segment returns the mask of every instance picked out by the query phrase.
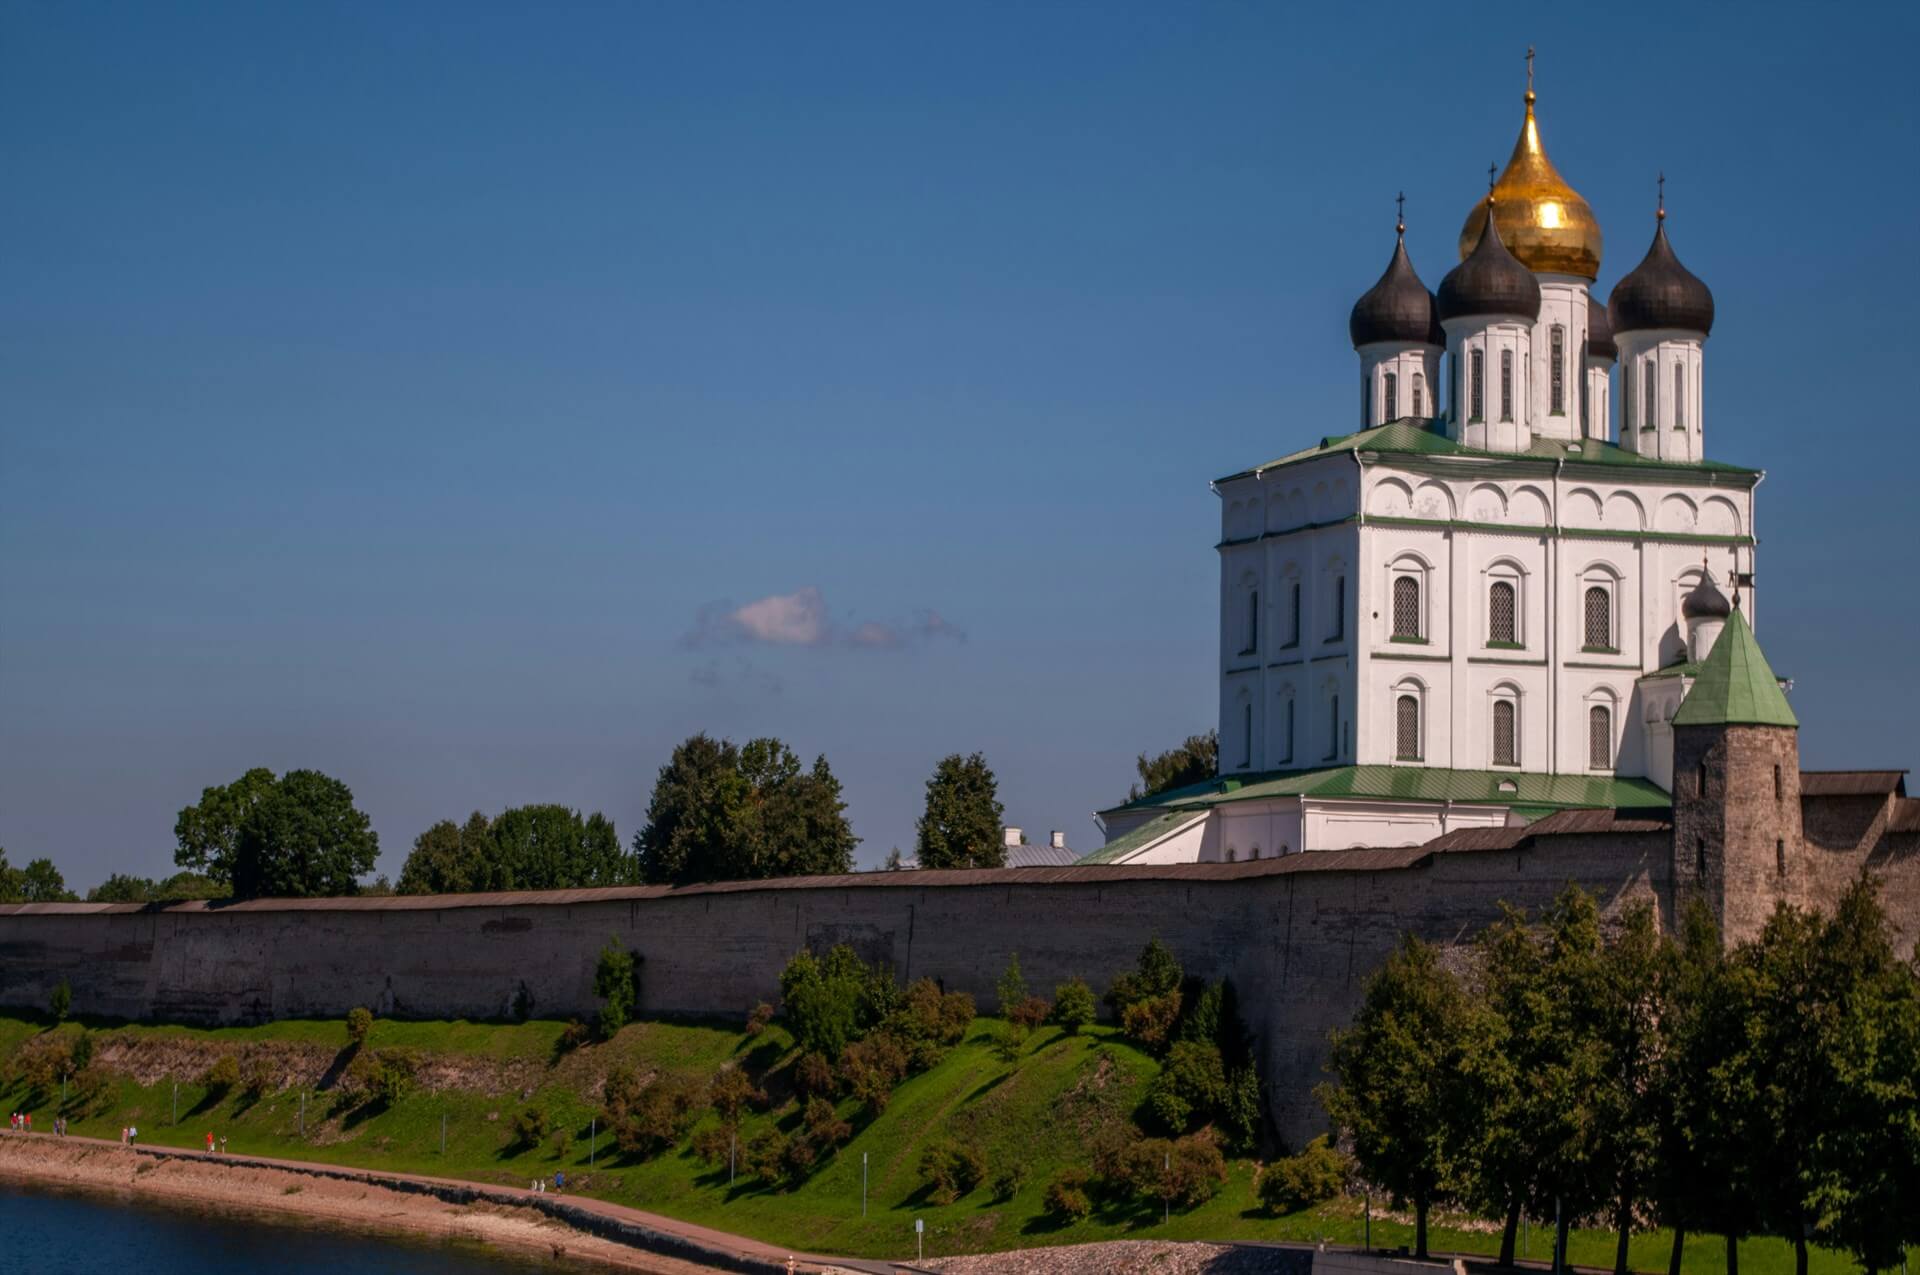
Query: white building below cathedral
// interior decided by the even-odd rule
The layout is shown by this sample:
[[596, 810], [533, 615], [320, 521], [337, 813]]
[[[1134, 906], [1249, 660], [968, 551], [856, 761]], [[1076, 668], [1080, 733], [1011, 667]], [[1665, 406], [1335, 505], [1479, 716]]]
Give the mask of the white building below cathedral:
[[1732, 605], [1753, 617], [1756, 471], [1705, 459], [1703, 349], [1714, 319], [1711, 292], [1673, 256], [1660, 209], [1649, 253], [1601, 302], [1594, 294], [1603, 240], [1586, 202], [1555, 172], [1540, 143], [1530, 88], [1522, 131], [1506, 170], [1463, 227], [1460, 263], [1429, 293], [1399, 241], [1384, 275], [1354, 306], [1349, 331], [1360, 362], [1359, 429], [1220, 479], [1219, 777], [1099, 813], [1108, 844], [1080, 861], [1145, 863], [1262, 858], [1302, 851], [1420, 844], [1455, 828], [1523, 823], [1564, 808], [1666, 809], [1672, 784], [1671, 721]]

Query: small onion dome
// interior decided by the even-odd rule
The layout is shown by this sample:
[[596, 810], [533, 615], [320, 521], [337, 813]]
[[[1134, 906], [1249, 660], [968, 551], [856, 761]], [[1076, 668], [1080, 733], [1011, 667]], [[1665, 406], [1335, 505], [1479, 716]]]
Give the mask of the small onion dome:
[[1725, 619], [1731, 614], [1732, 606], [1728, 599], [1718, 586], [1711, 573], [1705, 573], [1697, 586], [1682, 599], [1681, 610], [1682, 617], [1689, 621], [1700, 619]]
[[1502, 241], [1496, 218], [1488, 217], [1483, 223], [1481, 237], [1471, 253], [1443, 279], [1438, 292], [1438, 309], [1443, 320], [1488, 315], [1519, 316], [1531, 321], [1537, 319], [1541, 304], [1541, 291], [1535, 276], [1510, 253]]
[[1589, 357], [1603, 359], [1610, 363], [1617, 359], [1618, 353], [1606, 304], [1595, 299], [1589, 291], [1588, 300], [1588, 336], [1585, 350]]
[[1376, 283], [1354, 304], [1349, 321], [1350, 340], [1356, 349], [1376, 342], [1397, 342], [1444, 346], [1445, 342], [1434, 298], [1416, 273], [1405, 250], [1403, 233], [1387, 269]]
[[1663, 212], [1652, 243], [1644, 260], [1615, 285], [1607, 307], [1613, 333], [1673, 328], [1708, 335], [1714, 319], [1714, 303], [1709, 288], [1678, 261], [1665, 234]]

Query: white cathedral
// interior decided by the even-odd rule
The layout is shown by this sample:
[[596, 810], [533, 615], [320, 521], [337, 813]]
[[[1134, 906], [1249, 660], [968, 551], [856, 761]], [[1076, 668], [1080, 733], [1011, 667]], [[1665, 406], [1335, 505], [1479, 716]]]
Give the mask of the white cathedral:
[[1710, 290], [1680, 264], [1667, 240], [1663, 200], [1646, 257], [1601, 300], [1595, 294], [1603, 237], [1587, 203], [1557, 172], [1541, 146], [1530, 85], [1520, 138], [1485, 202], [1471, 209], [1459, 240], [1461, 261], [1429, 293], [1400, 240], [1382, 277], [1353, 306], [1348, 327], [1359, 361], [1359, 429], [1217, 480], [1221, 500], [1218, 778], [1098, 813], [1108, 842], [1080, 862], [1155, 863], [1260, 859], [1302, 851], [1417, 845], [1457, 828], [1520, 824], [1563, 809], [1665, 810], [1672, 783], [1672, 719], [1733, 605], [1753, 617], [1754, 496], [1761, 472], [1705, 459], [1703, 349], [1715, 315]]

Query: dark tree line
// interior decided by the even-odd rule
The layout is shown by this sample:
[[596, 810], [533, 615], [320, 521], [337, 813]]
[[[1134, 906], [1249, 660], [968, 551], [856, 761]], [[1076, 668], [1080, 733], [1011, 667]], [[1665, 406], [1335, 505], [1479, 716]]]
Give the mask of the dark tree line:
[[1810, 1241], [1849, 1251], [1871, 1272], [1898, 1265], [1906, 1243], [1920, 1241], [1920, 968], [1896, 954], [1872, 878], [1862, 877], [1829, 918], [1783, 905], [1754, 940], [1727, 949], [1703, 905], [1688, 911], [1678, 937], [1659, 933], [1650, 906], [1632, 907], [1609, 935], [1590, 896], [1570, 886], [1535, 924], [1511, 908], [1478, 939], [1476, 969], [1456, 974], [1433, 947], [1410, 936], [1371, 979], [1353, 1024], [1334, 1038], [1323, 1101], [1369, 1179], [1415, 1208], [1417, 1251], [1425, 1255], [1428, 1210], [1443, 1202], [1505, 1219], [1501, 1261], [1510, 1264], [1520, 1217], [1560, 1217], [1555, 1254], [1564, 1258], [1565, 1230], [1576, 1218], [1599, 1221], [1618, 1231], [1615, 1270], [1625, 1275], [1630, 1234], [1645, 1218], [1673, 1229], [1672, 1273], [1690, 1232], [1725, 1236], [1729, 1275], [1736, 1275], [1739, 1238], [1773, 1234], [1793, 1242], [1803, 1275]]

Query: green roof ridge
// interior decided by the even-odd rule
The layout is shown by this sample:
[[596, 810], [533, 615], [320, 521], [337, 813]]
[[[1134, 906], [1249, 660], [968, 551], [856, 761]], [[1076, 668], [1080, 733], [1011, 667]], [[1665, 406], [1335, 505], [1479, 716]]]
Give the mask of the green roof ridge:
[[1668, 794], [1647, 780], [1606, 775], [1563, 775], [1501, 770], [1460, 770], [1421, 766], [1363, 764], [1246, 774], [1236, 779], [1217, 778], [1124, 804], [1119, 810], [1163, 809], [1196, 812], [1222, 803], [1292, 796], [1323, 798], [1391, 799], [1555, 808], [1656, 809], [1670, 805]]
[[1765, 725], [1797, 728], [1798, 722], [1776, 677], [1739, 608], [1735, 607], [1673, 719], [1673, 725]]

